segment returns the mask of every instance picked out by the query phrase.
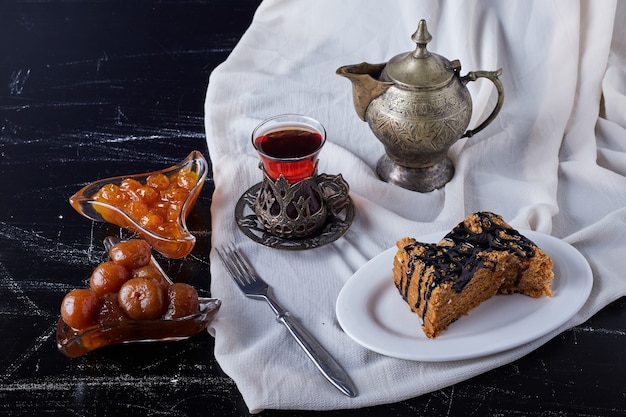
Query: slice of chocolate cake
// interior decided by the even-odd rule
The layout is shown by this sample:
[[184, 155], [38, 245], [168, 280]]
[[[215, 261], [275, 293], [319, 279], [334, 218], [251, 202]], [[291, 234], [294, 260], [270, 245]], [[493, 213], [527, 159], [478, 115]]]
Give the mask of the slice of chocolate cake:
[[478, 212], [469, 216], [444, 237], [438, 244], [421, 243], [411, 238], [400, 239], [397, 243], [398, 250], [394, 259], [393, 271], [395, 285], [412, 310], [422, 318], [424, 332], [429, 339], [435, 337], [451, 323], [495, 294], [520, 293], [534, 297], [550, 296], [553, 264], [549, 256], [528, 239], [511, 227], [498, 215], [488, 212]]

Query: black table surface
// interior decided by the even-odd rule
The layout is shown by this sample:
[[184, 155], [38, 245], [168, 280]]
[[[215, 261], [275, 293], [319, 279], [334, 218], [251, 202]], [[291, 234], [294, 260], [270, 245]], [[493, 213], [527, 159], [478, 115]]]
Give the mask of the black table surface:
[[[208, 156], [203, 127], [203, 102], [210, 72], [227, 57], [251, 21], [259, 0], [137, 1], [115, 2], [60, 1], [0, 2], [0, 415], [97, 415], [232, 416], [247, 415], [247, 409], [234, 382], [222, 372], [213, 355], [213, 338], [205, 331], [187, 341], [110, 346], [73, 360], [58, 352], [55, 339], [60, 303], [66, 291], [85, 285], [92, 269], [106, 257], [101, 241], [107, 234], [120, 234], [120, 227], [88, 221], [68, 205], [68, 197], [89, 181], [112, 176], [150, 171], [176, 164], [195, 148]], [[626, 416], [626, 301], [621, 299], [602, 310], [589, 321], [564, 333], [522, 359], [453, 386], [399, 403], [325, 413], [266, 410], [262, 415], [273, 416], [327, 414], [341, 416]], [[166, 269], [196, 286], [201, 294], [209, 295], [210, 206], [213, 187], [210, 175], [188, 223], [199, 240], [191, 255], [182, 260], [165, 261]]]

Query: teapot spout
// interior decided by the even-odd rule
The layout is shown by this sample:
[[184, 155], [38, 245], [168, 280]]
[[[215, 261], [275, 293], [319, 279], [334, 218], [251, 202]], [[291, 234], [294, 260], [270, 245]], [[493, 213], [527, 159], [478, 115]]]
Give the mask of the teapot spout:
[[389, 87], [393, 85], [393, 82], [380, 81], [379, 78], [387, 63], [377, 64], [371, 64], [364, 62], [360, 64], [343, 66], [336, 70], [336, 74], [348, 78], [352, 83], [354, 105], [356, 112], [361, 119], [365, 121], [366, 110], [371, 101], [383, 94]]

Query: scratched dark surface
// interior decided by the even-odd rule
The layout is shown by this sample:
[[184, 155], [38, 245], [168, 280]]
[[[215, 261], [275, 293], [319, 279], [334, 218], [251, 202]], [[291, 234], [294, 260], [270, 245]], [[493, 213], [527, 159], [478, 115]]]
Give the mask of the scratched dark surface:
[[[194, 149], [207, 153], [203, 131], [203, 102], [208, 77], [213, 68], [225, 59], [249, 23], [258, 0], [128, 2], [13, 2], [6, 0], [0, 3], [0, 415], [116, 416], [121, 415], [185, 416], [192, 415], [229, 417], [248, 414], [234, 382], [221, 371], [213, 356], [213, 340], [206, 332], [182, 342], [107, 347], [77, 359], [69, 359], [56, 351], [55, 332], [61, 298], [72, 288], [85, 285], [91, 269], [105, 257], [101, 241], [108, 234], [120, 234], [118, 227], [92, 222], [78, 215], [67, 202], [69, 196], [87, 182], [110, 176], [154, 170], [173, 165]], [[323, 415], [350, 416], [626, 416], [626, 302], [622, 299], [604, 309], [590, 321], [563, 334], [523, 359], [451, 387], [401, 403], [359, 410], [327, 412]], [[208, 295], [209, 282], [210, 212], [212, 182], [209, 178], [188, 223], [200, 240], [186, 260], [166, 262], [167, 269]], [[323, 413], [265, 410], [264, 416], [315, 416]]]

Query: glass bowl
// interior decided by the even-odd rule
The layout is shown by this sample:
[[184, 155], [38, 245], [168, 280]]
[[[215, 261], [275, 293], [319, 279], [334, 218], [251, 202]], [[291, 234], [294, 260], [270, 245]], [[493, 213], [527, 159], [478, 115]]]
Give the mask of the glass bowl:
[[[139, 174], [113, 177], [96, 181], [82, 188], [69, 199], [70, 203], [74, 209], [84, 216], [92, 220], [108, 222], [130, 230], [146, 241], [156, 250], [168, 258], [180, 258], [190, 253], [195, 244], [196, 238], [187, 230], [186, 219], [202, 188], [208, 172], [208, 163], [199, 151], [193, 151], [182, 161], [178, 164], [162, 170]], [[188, 193], [182, 203], [171, 204], [165, 207], [163, 202], [158, 201], [153, 204], [161, 204], [161, 215], [158, 219], [163, 220], [158, 229], [151, 222], [151, 218], [141, 213], [137, 208], [143, 200], [139, 201], [136, 193], [125, 195], [124, 198], [105, 200], [99, 192], [106, 186], [126, 189], [127, 185], [134, 180], [147, 188], [147, 181], [161, 173], [170, 179], [183, 174], [188, 178], [195, 179], [195, 184], [187, 184], [185, 189]], [[132, 216], [131, 209], [137, 209]], [[128, 206], [132, 201], [135, 206]], [[169, 219], [166, 223], [165, 218]]]
[[[96, 349], [107, 345], [140, 342], [173, 341], [186, 339], [204, 330], [217, 314], [221, 305], [221, 300], [213, 298], [199, 297], [198, 312], [184, 317], [167, 319], [163, 318], [152, 320], [133, 320], [126, 318], [118, 321], [102, 322], [88, 328], [79, 330], [73, 328], [60, 319], [57, 325], [57, 348], [68, 357], [78, 357]], [[152, 255], [149, 262], [166, 281], [171, 286], [174, 282]], [[103, 242], [107, 252], [122, 240], [115, 236], [107, 236]]]
[[68, 357], [79, 357], [91, 351], [107, 345], [140, 342], [173, 341], [186, 339], [204, 330], [217, 314], [221, 304], [220, 299], [200, 298], [199, 310], [195, 314], [175, 319], [145, 320], [125, 320], [120, 322], [95, 326], [79, 331], [69, 326], [60, 318], [57, 327], [57, 348]]

